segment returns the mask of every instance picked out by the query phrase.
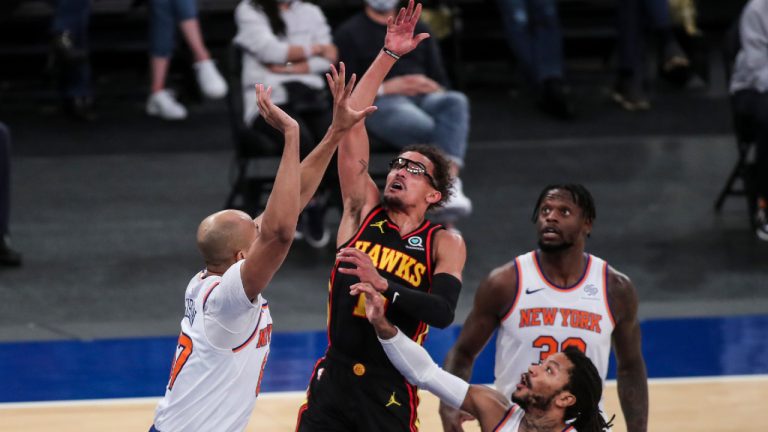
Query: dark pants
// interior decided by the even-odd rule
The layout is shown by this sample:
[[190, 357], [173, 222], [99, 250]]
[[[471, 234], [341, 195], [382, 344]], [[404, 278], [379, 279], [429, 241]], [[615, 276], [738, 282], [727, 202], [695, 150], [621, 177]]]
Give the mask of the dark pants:
[[528, 79], [534, 82], [539, 83], [549, 78], [562, 78], [563, 72], [562, 34], [558, 14], [556, 0], [498, 0], [507, 41], [514, 53]]
[[[74, 47], [87, 52], [89, 48], [88, 29], [91, 10], [90, 0], [57, 0], [56, 11], [53, 20], [52, 29], [55, 34], [68, 32], [72, 40]], [[64, 96], [70, 98], [90, 97], [92, 93], [91, 84], [91, 68], [87, 60], [60, 65], [61, 83], [61, 90]]]
[[10, 198], [10, 161], [11, 139], [10, 133], [7, 127], [0, 121], [0, 236], [8, 234], [9, 228]]
[[733, 95], [733, 107], [737, 116], [741, 116], [745, 121], [740, 127], [744, 127], [751, 128], [754, 132], [754, 136], [756, 144], [755, 176], [756, 180], [756, 192], [760, 198], [768, 199], [768, 92], [760, 92], [753, 90], [741, 90]]
[[671, 33], [671, 15], [668, 0], [617, 0], [617, 11], [619, 66], [620, 71], [632, 74], [638, 78], [644, 78], [646, 42], [649, 30], [662, 33], [668, 37]]
[[300, 407], [296, 428], [296, 432], [411, 432], [416, 431], [418, 399], [416, 387], [411, 385], [395, 371], [384, 371], [368, 366], [361, 370], [355, 368], [355, 364], [335, 358], [326, 357], [317, 363], [308, 387], [306, 403]]

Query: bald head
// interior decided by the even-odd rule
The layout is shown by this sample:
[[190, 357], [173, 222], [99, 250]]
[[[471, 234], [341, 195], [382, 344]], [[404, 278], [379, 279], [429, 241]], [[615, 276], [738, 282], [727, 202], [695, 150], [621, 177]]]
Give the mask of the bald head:
[[224, 210], [206, 217], [199, 226], [197, 233], [197, 245], [209, 270], [225, 270], [238, 260], [237, 255], [240, 251], [247, 252], [257, 235], [256, 225], [249, 215], [244, 212], [236, 210]]

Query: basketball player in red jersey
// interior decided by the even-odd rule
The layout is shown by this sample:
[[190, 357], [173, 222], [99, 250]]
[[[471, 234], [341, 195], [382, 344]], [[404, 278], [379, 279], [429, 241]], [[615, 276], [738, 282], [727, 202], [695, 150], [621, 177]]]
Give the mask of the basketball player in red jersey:
[[[579, 184], [548, 185], [541, 193], [531, 216], [539, 236], [539, 249], [519, 256], [514, 260], [494, 269], [478, 288], [473, 306], [456, 343], [447, 356], [445, 362], [445, 370], [468, 381], [476, 357], [497, 329], [495, 369], [495, 387], [509, 397], [521, 373], [529, 367], [570, 346], [578, 347], [591, 359], [604, 381], [607, 373], [611, 345], [616, 355], [619, 400], [630, 432], [643, 432], [647, 430], [648, 406], [647, 374], [641, 348], [641, 334], [637, 315], [638, 301], [635, 288], [630, 279], [599, 258], [584, 252], [596, 213], [593, 198], [587, 189]], [[463, 430], [460, 423], [465, 417], [458, 411], [443, 404], [439, 410], [445, 431], [454, 432]]]
[[[426, 210], [445, 202], [450, 186], [449, 163], [436, 149], [425, 145], [407, 148], [392, 161], [382, 195], [368, 173], [369, 150], [367, 133], [361, 122], [351, 130], [340, 146], [338, 156], [339, 176], [343, 201], [343, 212], [337, 237], [338, 255], [330, 279], [328, 332], [329, 346], [325, 356], [316, 364], [307, 392], [307, 401], [300, 407], [297, 431], [414, 431], [418, 429], [416, 388], [405, 380], [388, 359], [365, 315], [365, 297], [361, 295], [350, 296], [350, 286], [360, 282], [367, 282], [388, 299], [387, 317], [410, 339], [422, 343], [430, 325], [443, 328], [451, 324], [461, 285], [461, 277], [466, 255], [465, 244], [460, 235], [449, 232], [425, 219]], [[396, 17], [389, 20], [383, 48], [363, 77], [352, 96], [351, 106], [356, 109], [370, 105], [389, 70], [398, 59], [413, 50], [428, 34], [412, 35], [422, 9], [411, 0], [407, 8], [402, 8]]]

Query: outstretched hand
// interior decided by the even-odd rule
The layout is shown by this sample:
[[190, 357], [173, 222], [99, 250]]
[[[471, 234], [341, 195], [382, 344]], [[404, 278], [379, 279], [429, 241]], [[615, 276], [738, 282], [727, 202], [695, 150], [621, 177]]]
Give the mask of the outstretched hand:
[[366, 316], [371, 323], [375, 324], [379, 322], [384, 318], [386, 301], [384, 297], [369, 284], [361, 282], [350, 286], [350, 295], [354, 296], [361, 294], [365, 296], [365, 310]]
[[272, 88], [268, 87], [265, 91], [263, 84], [257, 84], [255, 88], [257, 95], [257, 102], [259, 113], [269, 125], [283, 133], [292, 128], [298, 128], [298, 122], [273, 103], [271, 99], [271, 94]]
[[331, 65], [331, 72], [326, 74], [326, 78], [334, 99], [332, 127], [334, 127], [340, 131], [345, 131], [351, 128], [361, 120], [373, 113], [378, 109], [374, 106], [370, 106], [362, 110], [355, 110], [350, 107], [349, 101], [356, 82], [356, 74], [352, 74], [350, 81], [346, 83], [346, 73], [345, 64], [341, 61], [338, 72], [334, 65]]
[[404, 55], [416, 48], [420, 42], [430, 37], [429, 33], [421, 33], [414, 36], [415, 27], [419, 20], [422, 9], [422, 5], [420, 3], [414, 7], [414, 0], [409, 0], [407, 8], [401, 8], [395, 17], [389, 17], [387, 21], [387, 34], [386, 32], [384, 47], [396, 54], [400, 56]]

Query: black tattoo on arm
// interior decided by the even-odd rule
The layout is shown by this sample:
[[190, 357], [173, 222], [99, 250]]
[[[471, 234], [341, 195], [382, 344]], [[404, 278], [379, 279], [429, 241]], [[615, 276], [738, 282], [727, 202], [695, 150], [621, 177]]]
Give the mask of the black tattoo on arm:
[[361, 166], [361, 170], [358, 175], [362, 175], [367, 173], [368, 171], [368, 163], [366, 160], [362, 159], [360, 159], [359, 162]]

